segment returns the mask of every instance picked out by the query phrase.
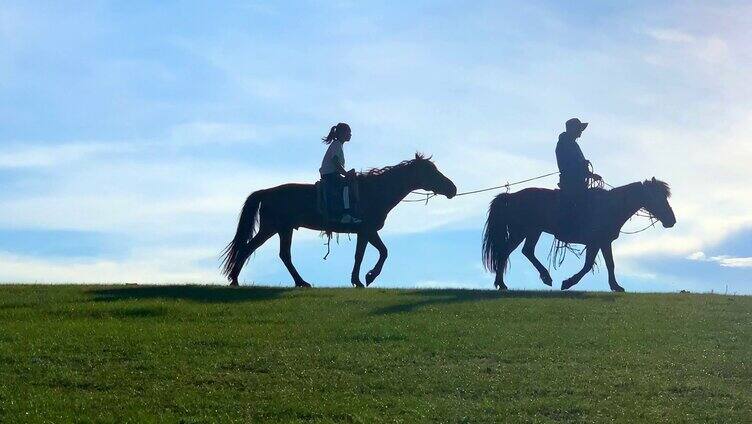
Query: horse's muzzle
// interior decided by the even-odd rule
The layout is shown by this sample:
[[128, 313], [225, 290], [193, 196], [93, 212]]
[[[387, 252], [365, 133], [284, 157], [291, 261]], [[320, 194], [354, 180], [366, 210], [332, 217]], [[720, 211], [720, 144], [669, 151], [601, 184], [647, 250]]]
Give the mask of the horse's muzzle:
[[665, 220], [661, 220], [661, 224], [662, 224], [664, 228], [671, 228], [676, 224], [676, 220], [672, 213], [672, 216], [669, 218]]
[[450, 183], [451, 185], [448, 191], [445, 195], [448, 199], [451, 199], [456, 196], [457, 192], [457, 190], [456, 186], [452, 183]]

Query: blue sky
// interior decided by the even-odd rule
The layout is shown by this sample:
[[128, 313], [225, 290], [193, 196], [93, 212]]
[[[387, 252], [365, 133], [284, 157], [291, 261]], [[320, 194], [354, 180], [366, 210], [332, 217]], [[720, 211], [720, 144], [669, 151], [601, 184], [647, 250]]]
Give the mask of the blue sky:
[[[433, 155], [437, 165], [462, 191], [526, 178], [555, 170], [553, 147], [565, 120], [575, 115], [591, 123], [580, 144], [600, 174], [615, 186], [655, 176], [671, 183], [678, 225], [623, 237], [614, 244], [618, 278], [626, 290], [752, 292], [752, 170], [752, 49], [752, 6], [747, 2], [576, 2], [408, 2], [399, 5], [380, 2], [1, 2], [0, 10], [0, 282], [38, 282], [222, 283], [216, 256], [233, 234], [238, 211], [249, 192], [289, 181], [315, 181], [324, 146], [318, 141], [335, 122], [349, 122], [354, 138], [346, 147], [348, 165], [360, 169], [397, 163], [419, 150]], [[383, 287], [492, 287], [492, 277], [480, 268], [480, 237], [490, 194], [433, 201], [430, 205], [403, 204], [391, 215], [382, 235], [391, 252], [379, 285]], [[343, 235], [326, 262], [322, 238], [303, 229], [295, 233], [294, 260], [304, 278], [317, 285], [347, 286], [355, 243]], [[240, 278], [247, 284], [292, 284], [277, 256], [276, 238], [261, 248]], [[507, 282], [511, 288], [544, 289], [532, 267], [517, 251]], [[603, 264], [576, 287], [591, 290], [608, 289]], [[581, 266], [574, 257], [552, 273], [557, 284]], [[551, 240], [543, 237], [537, 255], [545, 260]], [[363, 270], [369, 269], [377, 255], [370, 249]], [[638, 229], [645, 223], [636, 218], [626, 229]], [[537, 183], [553, 188], [555, 177]]]

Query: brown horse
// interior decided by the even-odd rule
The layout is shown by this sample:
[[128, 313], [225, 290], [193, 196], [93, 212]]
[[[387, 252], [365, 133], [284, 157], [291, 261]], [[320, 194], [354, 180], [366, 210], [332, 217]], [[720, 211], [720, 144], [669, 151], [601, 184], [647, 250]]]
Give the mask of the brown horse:
[[[536, 268], [544, 284], [552, 286], [552, 279], [547, 269], [534, 255], [535, 248], [542, 231], [557, 236], [559, 232], [559, 190], [528, 188], [515, 193], [504, 193], [497, 196], [490, 205], [483, 241], [483, 257], [485, 268], [496, 273], [495, 286], [501, 290], [507, 289], [503, 278], [509, 255], [525, 240], [522, 252]], [[620, 230], [626, 221], [641, 209], [645, 209], [659, 220], [666, 229], [677, 223], [673, 211], [668, 202], [670, 191], [667, 183], [654, 179], [641, 182], [637, 182], [609, 190], [593, 189], [589, 191], [590, 205], [587, 224], [578, 237], [560, 240], [566, 243], [584, 244], [586, 248], [585, 264], [579, 272], [562, 283], [561, 289], [565, 290], [575, 285], [593, 267], [598, 251], [602, 252], [608, 271], [611, 291], [624, 291], [615, 278], [611, 243], [619, 237]]]
[[[359, 277], [361, 264], [367, 244], [371, 243], [379, 252], [379, 258], [374, 268], [366, 274], [366, 284], [370, 285], [380, 273], [387, 257], [387, 249], [377, 233], [383, 227], [388, 213], [413, 190], [426, 190], [452, 198], [457, 194], [456, 185], [438, 170], [431, 160], [417, 153], [414, 158], [393, 166], [371, 170], [358, 176], [361, 216], [362, 222], [356, 225], [327, 222], [317, 209], [316, 190], [312, 184], [288, 184], [252, 193], [246, 201], [241, 213], [235, 237], [224, 251], [223, 272], [235, 287], [238, 283], [238, 277], [242, 268], [252, 253], [275, 234], [279, 235], [280, 244], [279, 255], [298, 287], [310, 287], [293, 266], [290, 252], [293, 230], [302, 227], [321, 231], [357, 234], [355, 262], [351, 277], [351, 284], [357, 287], [363, 287]], [[257, 223], [259, 229], [254, 236]]]

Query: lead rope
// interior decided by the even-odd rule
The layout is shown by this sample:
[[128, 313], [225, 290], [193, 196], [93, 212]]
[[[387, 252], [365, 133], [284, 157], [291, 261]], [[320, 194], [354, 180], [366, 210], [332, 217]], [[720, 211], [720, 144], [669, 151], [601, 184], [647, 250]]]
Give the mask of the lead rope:
[[[485, 188], [481, 189], [458, 193], [454, 196], [456, 197], [480, 193], [504, 188], [508, 191], [511, 186], [517, 185], [536, 180], [559, 174], [559, 171], [550, 173], [531, 178], [510, 183], [508, 182], [502, 185]], [[425, 199], [405, 199], [401, 201], [406, 203], [415, 202], [425, 202], [426, 205], [429, 200], [438, 195], [434, 193], [417, 191], [413, 191], [409, 194], [414, 194], [420, 196], [425, 196]]]

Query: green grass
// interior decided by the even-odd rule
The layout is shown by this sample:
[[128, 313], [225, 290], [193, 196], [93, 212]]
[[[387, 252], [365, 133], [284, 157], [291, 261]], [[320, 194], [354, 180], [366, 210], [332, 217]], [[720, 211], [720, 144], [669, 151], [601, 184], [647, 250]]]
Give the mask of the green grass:
[[304, 290], [257, 288], [106, 286], [0, 286], [0, 420], [5, 422], [46, 421], [162, 422], [299, 421], [330, 422], [606, 422], [748, 422], [752, 417], [752, 297], [679, 294], [630, 294], [432, 290], [428, 291], [331, 289]]

